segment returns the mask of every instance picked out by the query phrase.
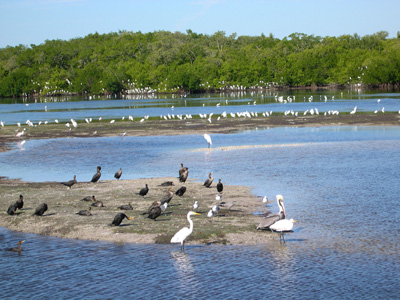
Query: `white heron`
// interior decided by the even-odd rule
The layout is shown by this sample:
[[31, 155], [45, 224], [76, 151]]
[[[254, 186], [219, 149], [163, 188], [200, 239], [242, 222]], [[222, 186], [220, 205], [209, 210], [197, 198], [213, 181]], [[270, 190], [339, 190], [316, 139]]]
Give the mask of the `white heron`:
[[206, 134], [203, 135], [205, 140], [206, 140], [208, 144], [208, 147], [209, 149], [212, 144], [212, 141], [210, 135]]
[[172, 243], [181, 243], [181, 250], [184, 251], [184, 244], [187, 237], [192, 233], [193, 229], [193, 222], [190, 217], [190, 216], [195, 215], [199, 215], [201, 214], [191, 211], [189, 211], [187, 215], [187, 219], [190, 225], [190, 227], [185, 227], [181, 229], [172, 237], [171, 242]]

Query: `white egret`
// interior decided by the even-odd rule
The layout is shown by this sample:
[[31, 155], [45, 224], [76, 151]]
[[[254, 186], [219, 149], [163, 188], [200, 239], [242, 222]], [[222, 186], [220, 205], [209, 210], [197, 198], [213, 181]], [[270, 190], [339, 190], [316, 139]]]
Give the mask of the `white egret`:
[[206, 134], [203, 135], [208, 144], [208, 147], [209, 149], [212, 144], [212, 141], [210, 135]]
[[190, 227], [185, 227], [181, 229], [172, 237], [171, 242], [172, 243], [181, 243], [181, 250], [184, 251], [184, 244], [187, 237], [192, 233], [193, 229], [193, 222], [190, 217], [190, 216], [195, 215], [199, 215], [201, 214], [191, 211], [189, 211], [187, 215], [187, 219], [190, 225]]

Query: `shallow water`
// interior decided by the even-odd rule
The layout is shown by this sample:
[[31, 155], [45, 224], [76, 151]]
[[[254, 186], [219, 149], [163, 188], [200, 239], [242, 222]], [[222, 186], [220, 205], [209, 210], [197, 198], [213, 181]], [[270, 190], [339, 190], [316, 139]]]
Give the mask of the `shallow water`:
[[[120, 166], [123, 170], [122, 179], [167, 176], [176, 176], [181, 162], [190, 169], [189, 178], [203, 182], [212, 170], [216, 181], [220, 177], [224, 183], [252, 186], [254, 194], [275, 199], [275, 194], [283, 194], [288, 217], [297, 220], [294, 232], [286, 236], [287, 243], [280, 246], [278, 236], [276, 242], [261, 246], [187, 246], [186, 253], [180, 253], [178, 245], [143, 245], [67, 240], [21, 233], [0, 229], [0, 241], [3, 248], [15, 246], [17, 241], [25, 239], [22, 256], [4, 251], [0, 252], [0, 298], [59, 299], [149, 298], [216, 299], [263, 299], [273, 297], [287, 298], [398, 299], [400, 247], [400, 212], [397, 208], [399, 195], [398, 172], [400, 168], [400, 130], [398, 126], [334, 126], [330, 127], [301, 128], [287, 127], [248, 131], [234, 134], [212, 134], [213, 149], [209, 151], [202, 135], [138, 137], [75, 138], [29, 141], [22, 147], [0, 154], [0, 174], [31, 181], [68, 180], [76, 173], [78, 181], [89, 181], [96, 170], [96, 165], [102, 165], [102, 179], [111, 179]], [[18, 279], [24, 282], [23, 288], [16, 288], [15, 283]], [[274, 211], [278, 210], [274, 201], [267, 207]]]

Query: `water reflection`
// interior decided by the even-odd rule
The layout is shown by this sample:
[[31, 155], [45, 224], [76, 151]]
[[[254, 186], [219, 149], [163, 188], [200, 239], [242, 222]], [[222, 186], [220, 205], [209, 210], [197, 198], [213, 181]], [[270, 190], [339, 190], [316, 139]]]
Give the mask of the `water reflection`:
[[174, 267], [177, 273], [177, 277], [179, 281], [180, 289], [191, 295], [194, 295], [200, 292], [198, 281], [190, 256], [188, 253], [180, 251], [171, 251], [170, 254], [172, 258]]

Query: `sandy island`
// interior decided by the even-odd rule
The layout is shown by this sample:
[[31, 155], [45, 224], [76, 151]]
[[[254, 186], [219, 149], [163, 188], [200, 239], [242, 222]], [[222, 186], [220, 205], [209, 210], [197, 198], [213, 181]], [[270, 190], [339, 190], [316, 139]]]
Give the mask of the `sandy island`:
[[[237, 202], [230, 211], [223, 205], [218, 217], [208, 218], [206, 213], [216, 202], [216, 178], [211, 188], [204, 188], [202, 178], [196, 181], [191, 178], [189, 172], [189, 179], [185, 184], [187, 191], [182, 197], [174, 196], [167, 210], [155, 221], [141, 215], [153, 201], [160, 200], [169, 188], [159, 185], [164, 181], [173, 181], [175, 191], [182, 185], [177, 177], [128, 180], [101, 180], [97, 183], [81, 182], [77, 173], [78, 182], [70, 189], [57, 182], [47, 182], [41, 183], [25, 182], [0, 177], [0, 203], [1, 211], [0, 226], [13, 230], [66, 238], [143, 243], [168, 243], [175, 232], [187, 225], [186, 215], [196, 200], [200, 203], [199, 211], [203, 215], [193, 217], [194, 225], [194, 232], [188, 239], [188, 243], [200, 243], [243, 244], [252, 245], [266, 243], [276, 244], [279, 237], [274, 233], [255, 230], [261, 217], [255, 213], [267, 212], [261, 200], [251, 193], [251, 187], [224, 185], [222, 203]], [[346, 125], [400, 125], [400, 115], [396, 113], [374, 114], [361, 113], [355, 115], [343, 114], [336, 116], [306, 116], [302, 117], [276, 116], [267, 118], [223, 119], [211, 124], [203, 119], [159, 121], [150, 119], [143, 122], [118, 121], [111, 125], [109, 121], [89, 123], [79, 123], [78, 127], [70, 131], [63, 124], [50, 124], [27, 128], [26, 132], [20, 139], [15, 136], [16, 125], [6, 126], [1, 129], [0, 151], [7, 151], [16, 144], [10, 144], [26, 139], [70, 137], [113, 136], [125, 133], [126, 136], [219, 133], [229, 133], [237, 131], [276, 126], [323, 126]], [[122, 210], [117, 208], [132, 201], [133, 209], [124, 212], [134, 220], [124, 220], [121, 227], [110, 226], [115, 215]], [[81, 210], [88, 209], [90, 203], [80, 200], [91, 195], [104, 202], [104, 208], [92, 207], [92, 216], [82, 216], [75, 214]], [[23, 210], [18, 210], [16, 215], [11, 216], [6, 213], [8, 206], [17, 200], [21, 193], [24, 197], [25, 204]], [[32, 215], [36, 207], [43, 202], [48, 204], [49, 210], [41, 217]], [[147, 183], [151, 191], [144, 198], [136, 193]], [[270, 206], [275, 213], [277, 207], [273, 198]], [[172, 171], [177, 175], [181, 162], [177, 162], [177, 169]]]

